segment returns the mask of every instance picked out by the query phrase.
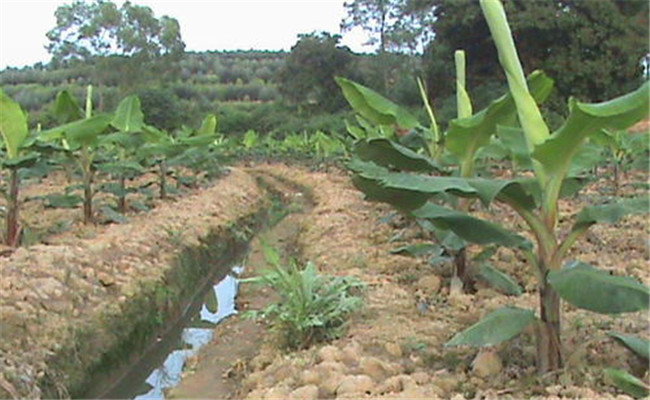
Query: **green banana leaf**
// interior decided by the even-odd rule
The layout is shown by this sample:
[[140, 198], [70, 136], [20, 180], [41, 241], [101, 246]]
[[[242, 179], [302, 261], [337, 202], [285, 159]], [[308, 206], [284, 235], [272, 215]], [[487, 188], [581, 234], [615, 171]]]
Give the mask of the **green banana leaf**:
[[204, 118], [200, 127], [196, 133], [197, 136], [208, 135], [212, 135], [216, 133], [217, 129], [217, 117], [213, 114], [209, 114]]
[[335, 80], [341, 88], [346, 99], [355, 111], [368, 120], [377, 125], [397, 125], [404, 129], [412, 129], [420, 125], [417, 119], [410, 113], [371, 89], [342, 77], [336, 77]]
[[6, 150], [7, 156], [10, 160], [18, 157], [19, 149], [28, 136], [27, 119], [19, 104], [6, 95], [4, 91], [0, 88], [0, 132], [2, 136]]
[[626, 393], [636, 398], [643, 398], [650, 395], [650, 386], [638, 378], [620, 369], [608, 368], [605, 369], [605, 373], [613, 382], [617, 387]]
[[75, 121], [41, 132], [39, 139], [43, 141], [47, 141], [65, 138], [69, 141], [89, 145], [95, 142], [100, 134], [104, 133], [109, 127], [113, 117], [112, 114], [99, 114], [90, 118]]
[[485, 245], [486, 244], [496, 244], [509, 247], [531, 247], [530, 243], [523, 237], [513, 233], [498, 225], [491, 222], [480, 219], [460, 211], [454, 210], [431, 203], [427, 203], [423, 206], [413, 211], [412, 215], [416, 217], [430, 220], [438, 226], [452, 231], [461, 238], [469, 242]]
[[646, 360], [650, 360], [650, 342], [647, 340], [636, 336], [623, 334], [618, 332], [609, 332], [608, 334], [619, 341], [627, 347], [633, 352]]
[[379, 165], [390, 168], [390, 167], [405, 171], [424, 172], [433, 172], [441, 168], [431, 159], [425, 156], [421, 155], [406, 147], [385, 138], [374, 138], [376, 139], [360, 140], [355, 145], [354, 152], [362, 161], [371, 161]]
[[563, 299], [577, 307], [604, 314], [613, 314], [646, 310], [650, 304], [650, 289], [633, 278], [613, 276], [586, 263], [578, 261], [567, 263], [560, 271], [550, 271], [547, 277], [547, 281], [559, 294]]
[[455, 335], [445, 346], [455, 346], [466, 345], [478, 347], [493, 346], [505, 341], [513, 338], [521, 333], [525, 328], [536, 320], [535, 314], [533, 311], [516, 307], [504, 307], [495, 311], [488, 315], [480, 321], [467, 329]]
[[626, 199], [617, 199], [616, 202], [609, 204], [585, 207], [578, 215], [572, 229], [574, 231], [587, 228], [592, 225], [598, 223], [615, 223], [625, 216], [633, 214], [644, 214], [650, 212], [650, 199], [646, 196]]
[[78, 120], [84, 118], [84, 112], [75, 99], [70, 94], [66, 89], [57, 94], [55, 101], [55, 107], [54, 112], [57, 118], [60, 123], [66, 123]]
[[541, 144], [535, 147], [533, 157], [540, 162], [549, 177], [563, 177], [568, 171], [574, 156], [579, 150], [584, 139], [591, 135], [599, 133], [603, 129], [624, 129], [641, 120], [648, 115], [649, 109], [650, 87], [649, 82], [645, 82], [640, 88], [630, 93], [612, 100], [595, 104], [582, 103], [574, 99], [569, 100], [570, 115], [562, 127]]
[[383, 188], [395, 191], [404, 191], [404, 196], [411, 195], [418, 193], [427, 198], [447, 192], [457, 196], [479, 198], [487, 206], [496, 198], [505, 201], [514, 202], [526, 209], [533, 209], [537, 204], [530, 190], [534, 183], [530, 179], [514, 180], [494, 180], [479, 178], [467, 178], [430, 176], [421, 174], [395, 173], [373, 163], [354, 159], [348, 165], [359, 177], [376, 181], [377, 186], [373, 189], [377, 190]]
[[141, 104], [139, 99], [136, 95], [131, 95], [122, 100], [116, 109], [114, 117], [111, 122], [111, 125], [122, 132], [133, 133], [141, 132], [144, 124], [144, 115], [141, 109]]
[[21, 155], [14, 158], [10, 158], [2, 160], [2, 167], [10, 169], [16, 169], [29, 168], [36, 164], [39, 158], [39, 154], [32, 152], [30, 153]]
[[[449, 128], [445, 136], [445, 143], [450, 152], [462, 159], [473, 157], [477, 150], [490, 143], [490, 139], [497, 131], [498, 125], [512, 125], [516, 120], [517, 111], [512, 95], [508, 93], [495, 100], [487, 107], [470, 117], [462, 119], [455, 119], [450, 122]], [[553, 80], [540, 71], [534, 71], [528, 79], [529, 88], [534, 99], [539, 103], [545, 101], [552, 89], [554, 84]]]
[[483, 263], [479, 265], [478, 277], [504, 293], [509, 295], [520, 296], [524, 291], [514, 278], [507, 274], [497, 269], [488, 263]]
[[364, 193], [366, 200], [380, 202], [390, 204], [403, 212], [408, 212], [424, 205], [430, 197], [430, 195], [413, 191], [393, 189], [382, 187], [378, 181], [371, 179], [367, 179], [359, 175], [352, 176], [352, 184], [359, 190]]
[[513, 160], [520, 166], [527, 169], [532, 168], [532, 159], [525, 140], [523, 128], [499, 125], [497, 128], [497, 136], [499, 141], [508, 151]]
[[390, 250], [390, 254], [398, 254], [403, 255], [407, 254], [415, 257], [431, 254], [441, 255], [444, 249], [440, 245], [432, 243], [416, 243], [418, 244], [403, 246]]

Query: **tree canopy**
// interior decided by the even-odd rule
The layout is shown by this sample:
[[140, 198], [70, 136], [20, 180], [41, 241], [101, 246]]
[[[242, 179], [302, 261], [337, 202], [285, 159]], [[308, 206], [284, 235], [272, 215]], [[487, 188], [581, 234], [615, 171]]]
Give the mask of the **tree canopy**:
[[[569, 93], [583, 100], [599, 101], [619, 95], [637, 84], [643, 73], [641, 61], [648, 53], [648, 5], [647, 1], [627, 0], [551, 0], [540, 1], [506, 0], [504, 4], [523, 65], [529, 73], [534, 69], [542, 69], [556, 81], [557, 93], [564, 103]], [[496, 50], [490, 42], [488, 29], [477, 2], [473, 0], [425, 0], [421, 6], [434, 7], [435, 21], [430, 27], [436, 38], [428, 45], [425, 57], [429, 87], [438, 93], [450, 93], [453, 89], [453, 53], [456, 48], [465, 50], [468, 61], [468, 76], [470, 88], [500, 77]]]
[[291, 102], [296, 103], [309, 104], [314, 108], [324, 111], [335, 111], [345, 106], [345, 101], [334, 79], [335, 76], [350, 76], [353, 59], [353, 55], [349, 48], [339, 45], [340, 36], [324, 32], [299, 35], [299, 40], [293, 47], [278, 75], [279, 89], [283, 96]]
[[124, 84], [132, 84], [126, 80], [134, 75], [140, 80], [145, 76], [144, 72], [161, 72], [163, 64], [168, 71], [171, 64], [179, 60], [184, 52], [185, 45], [181, 37], [180, 26], [176, 19], [166, 16], [156, 18], [150, 7], [135, 5], [128, 1], [118, 8], [112, 1], [98, 0], [87, 2], [78, 0], [58, 7], [55, 13], [57, 25], [45, 35], [50, 39], [46, 49], [53, 55], [53, 65], [76, 61], [96, 62], [100, 72], [97, 78], [102, 81], [116, 79]]

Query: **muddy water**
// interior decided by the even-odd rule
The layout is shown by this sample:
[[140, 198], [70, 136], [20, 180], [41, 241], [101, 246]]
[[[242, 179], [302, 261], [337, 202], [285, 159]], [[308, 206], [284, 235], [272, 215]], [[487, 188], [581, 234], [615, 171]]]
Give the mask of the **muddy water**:
[[[129, 373], [101, 397], [116, 399], [163, 399], [171, 397], [194, 398], [229, 398], [236, 392], [232, 381], [220, 377], [227, 377], [239, 360], [253, 357], [263, 337], [262, 327], [251, 320], [239, 318], [228, 318], [238, 313], [236, 303], [243, 303], [243, 308], [260, 309], [268, 302], [269, 292], [245, 285], [238, 301], [239, 277], [256, 275], [265, 265], [261, 241], [282, 249], [286, 253], [293, 253], [292, 245], [299, 232], [301, 217], [312, 207], [310, 198], [286, 186], [283, 190], [286, 202], [284, 207], [275, 209], [275, 214], [270, 217], [270, 227], [259, 233], [253, 241], [245, 259], [237, 261], [235, 266], [221, 275], [189, 309], [185, 318], [169, 331], [137, 364], [133, 365]], [[183, 381], [183, 375], [189, 368], [195, 372]]]

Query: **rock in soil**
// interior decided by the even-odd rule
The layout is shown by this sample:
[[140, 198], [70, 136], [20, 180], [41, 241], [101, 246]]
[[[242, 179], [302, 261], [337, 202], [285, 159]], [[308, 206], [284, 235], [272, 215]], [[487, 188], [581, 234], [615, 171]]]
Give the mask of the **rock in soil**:
[[477, 356], [474, 360], [472, 364], [472, 369], [473, 373], [479, 377], [484, 378], [496, 375], [500, 373], [502, 369], [502, 364], [500, 359], [496, 351], [492, 350], [482, 350]]

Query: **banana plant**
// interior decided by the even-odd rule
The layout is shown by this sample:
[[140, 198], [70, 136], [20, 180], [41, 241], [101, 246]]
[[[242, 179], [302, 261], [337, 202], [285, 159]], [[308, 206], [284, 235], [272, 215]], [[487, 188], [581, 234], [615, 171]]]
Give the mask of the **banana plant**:
[[37, 157], [34, 153], [25, 153], [24, 149], [28, 138], [28, 129], [26, 116], [19, 104], [6, 95], [4, 91], [0, 89], [0, 129], [5, 150], [5, 157], [2, 161], [2, 166], [10, 171], [9, 184], [7, 199], [5, 242], [8, 246], [15, 247], [19, 245], [21, 229], [20, 222], [20, 206], [19, 197], [20, 177], [19, 170], [34, 163]]
[[43, 142], [60, 142], [65, 149], [74, 157], [82, 172], [83, 180], [83, 220], [86, 225], [93, 222], [92, 200], [93, 196], [93, 185], [95, 170], [93, 164], [99, 145], [100, 135], [109, 131], [113, 115], [109, 113], [105, 113], [93, 115], [92, 108], [92, 86], [88, 85], [85, 112], [83, 112], [77, 103], [67, 91], [62, 91], [57, 95], [56, 108], [58, 115], [63, 116], [66, 120], [71, 121], [42, 132], [37, 139]]
[[116, 185], [111, 183], [105, 184], [104, 189], [115, 195], [118, 201], [118, 213], [126, 214], [127, 206], [126, 200], [128, 193], [135, 191], [126, 187], [126, 180], [146, 172], [136, 158], [137, 149], [152, 139], [148, 139], [152, 134], [144, 128], [144, 115], [141, 109], [140, 101], [137, 96], [133, 95], [127, 97], [121, 101], [116, 110], [110, 124], [118, 131], [104, 136], [100, 142], [101, 146], [109, 151], [114, 157], [114, 161], [101, 163], [96, 167], [102, 171], [116, 177], [118, 181]]
[[[427, 99], [423, 86], [420, 82], [424, 105], [430, 120], [430, 127], [424, 127], [407, 111], [370, 89], [343, 78], [337, 79], [346, 98], [366, 126], [361, 129], [370, 134], [359, 135], [354, 151], [356, 158], [349, 166], [356, 174], [353, 179], [355, 186], [364, 192], [369, 200], [388, 202], [407, 214], [426, 203], [428, 197], [391, 193], [379, 185], [369, 168], [382, 167], [394, 171], [445, 174], [453, 174], [458, 179], [474, 178], [476, 162], [480, 150], [488, 146], [502, 124], [510, 126], [516, 123], [516, 108], [512, 96], [507, 94], [494, 101], [486, 108], [474, 114], [470, 98], [465, 85], [465, 55], [463, 51], [455, 51], [457, 101], [457, 118], [451, 121], [447, 130], [443, 132], [438, 128], [434, 112]], [[444, 217], [433, 215], [418, 217], [420, 225], [433, 231], [446, 252], [453, 256], [454, 272], [451, 287], [455, 290], [462, 288], [469, 291], [473, 286], [475, 278], [469, 267], [465, 253], [467, 241], [448, 227]], [[534, 72], [528, 79], [536, 100], [542, 102], [548, 97], [554, 82], [541, 72]], [[423, 151], [418, 153], [402, 144], [395, 133], [409, 131], [420, 136]], [[461, 213], [467, 213], [472, 204], [472, 199], [462, 198], [458, 201], [447, 196], [445, 200]], [[502, 242], [494, 241], [498, 245], [514, 245], [513, 241]], [[485, 276], [495, 276], [491, 271], [483, 271]], [[376, 137], [377, 132], [383, 133], [383, 137]], [[441, 164], [445, 159], [447, 165]]]
[[650, 206], [647, 196], [636, 198], [618, 199], [614, 202], [588, 206], [574, 216], [574, 226], [564, 235], [558, 227], [560, 198], [580, 190], [581, 178], [571, 174], [587, 139], [603, 129], [625, 129], [648, 115], [649, 99], [649, 82], [628, 94], [603, 103], [590, 104], [571, 99], [569, 103], [569, 116], [558, 130], [551, 133], [542, 116], [522, 69], [502, 4], [499, 0], [481, 0], [481, 6], [498, 51], [499, 59], [507, 77], [510, 94], [515, 106], [534, 177], [508, 180], [433, 176], [394, 172], [382, 166], [362, 161], [356, 163], [357, 174], [370, 181], [382, 196], [390, 194], [395, 201], [407, 202], [413, 215], [426, 218], [434, 217], [445, 222], [448, 228], [466, 240], [477, 243], [494, 242], [497, 232], [506, 240], [518, 241], [521, 236], [495, 224], [457, 210], [452, 210], [427, 201], [440, 194], [477, 199], [486, 206], [496, 201], [511, 207], [522, 219], [534, 239], [534, 247], [519, 246], [533, 268], [538, 279], [539, 311], [510, 307], [498, 309], [468, 329], [455, 335], [446, 345], [492, 346], [512, 338], [534, 323], [537, 340], [537, 370], [542, 373], [558, 369], [563, 365], [560, 323], [561, 298], [577, 307], [600, 313], [611, 314], [640, 311], [649, 308], [650, 289], [633, 278], [613, 276], [588, 264], [574, 260], [565, 260], [571, 247], [596, 223], [614, 223], [626, 215], [647, 213]]
[[[138, 152], [138, 157], [149, 163], [158, 165], [159, 187], [159, 197], [162, 199], [166, 198], [168, 190], [167, 179], [170, 167], [182, 165], [188, 167], [196, 172], [205, 169], [208, 164], [215, 162], [214, 151], [216, 147], [216, 143], [220, 138], [217, 132], [218, 128], [218, 121], [215, 115], [209, 114], [203, 120], [199, 128], [195, 130], [185, 127], [178, 130], [175, 135], [170, 135], [154, 127], [144, 124], [143, 128], [147, 141]], [[179, 187], [183, 179], [179, 176], [175, 176]]]
[[625, 130], [603, 130], [592, 136], [592, 140], [606, 149], [611, 157], [611, 161], [613, 165], [613, 171], [614, 193], [615, 197], [619, 194], [621, 173], [625, 174], [628, 168], [635, 167], [647, 168], [650, 154], [649, 143], [649, 132], [631, 133]]

